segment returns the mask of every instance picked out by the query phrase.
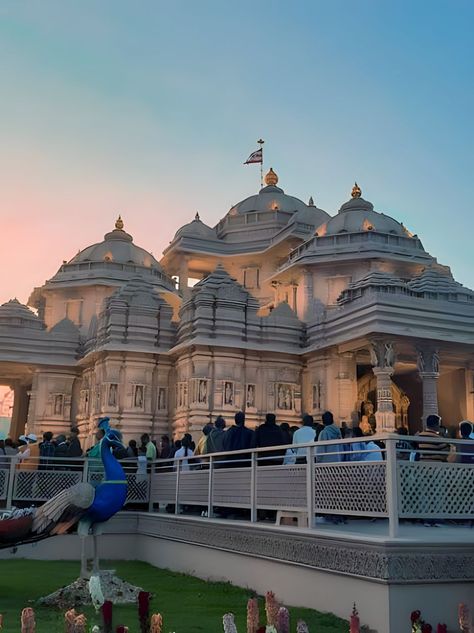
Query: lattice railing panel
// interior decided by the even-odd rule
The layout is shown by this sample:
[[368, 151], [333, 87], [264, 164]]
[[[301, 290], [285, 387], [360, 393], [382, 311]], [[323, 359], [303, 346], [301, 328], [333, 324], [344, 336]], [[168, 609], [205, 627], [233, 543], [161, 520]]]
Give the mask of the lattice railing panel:
[[[128, 487], [126, 503], [147, 503], [149, 499], [149, 485], [148, 476], [144, 477], [135, 473], [126, 475]], [[88, 477], [88, 482], [95, 486], [99, 485], [103, 480], [103, 473], [99, 472], [89, 472]]]
[[7, 497], [8, 484], [9, 474], [9, 470], [4, 469], [0, 469], [0, 500], [5, 500]]
[[367, 516], [387, 516], [386, 491], [385, 472], [386, 474], [385, 462], [344, 462], [336, 463], [316, 464], [315, 469], [315, 512]]
[[250, 507], [251, 499], [251, 468], [215, 468], [213, 472], [213, 504], [218, 505], [232, 507]]
[[398, 465], [399, 516], [410, 518], [433, 518], [470, 519], [474, 518], [474, 465], [427, 462], [405, 462]]
[[147, 475], [145, 479], [143, 475], [129, 474], [127, 476], [128, 487], [126, 503], [147, 503], [149, 498], [149, 479]]
[[208, 499], [209, 475], [209, 469], [204, 470], [195, 470], [183, 471], [180, 473], [179, 484], [179, 504], [196, 505], [208, 505]]
[[303, 510], [307, 508], [306, 484], [306, 465], [297, 465], [295, 466], [257, 466], [257, 507], [267, 509], [276, 509]]
[[76, 484], [82, 480], [82, 472], [78, 471], [54, 471], [50, 470], [46, 471], [37, 470], [33, 471], [23, 470], [16, 470], [13, 493], [13, 501], [43, 501], [49, 499], [64, 489]]

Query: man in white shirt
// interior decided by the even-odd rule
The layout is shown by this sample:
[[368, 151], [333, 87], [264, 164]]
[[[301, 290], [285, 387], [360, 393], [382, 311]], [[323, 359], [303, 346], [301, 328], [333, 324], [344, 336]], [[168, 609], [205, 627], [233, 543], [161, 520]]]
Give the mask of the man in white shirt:
[[[314, 421], [311, 415], [307, 414], [303, 416], [303, 426], [293, 434], [292, 444], [295, 445], [314, 442], [316, 438], [316, 433], [313, 427]], [[296, 459], [296, 463], [305, 463], [308, 450], [306, 447], [296, 447], [291, 449]]]

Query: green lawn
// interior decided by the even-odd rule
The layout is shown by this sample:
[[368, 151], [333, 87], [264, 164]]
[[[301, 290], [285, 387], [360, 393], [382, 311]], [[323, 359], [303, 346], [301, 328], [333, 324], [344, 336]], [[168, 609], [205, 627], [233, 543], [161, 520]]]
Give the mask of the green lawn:
[[[225, 612], [235, 612], [239, 633], [246, 633], [246, 603], [251, 591], [223, 583], [211, 583], [189, 576], [157, 568], [142, 562], [115, 562], [102, 563], [103, 568], [114, 568], [120, 577], [153, 593], [152, 612], [160, 612], [164, 619], [163, 633], [175, 632], [180, 633], [222, 633], [222, 617]], [[62, 561], [47, 562], [22, 560], [0, 561], [0, 612], [4, 617], [4, 627], [1, 633], [20, 633], [19, 616], [23, 607], [34, 606], [35, 600], [75, 580], [78, 576], [79, 566], [78, 562]], [[330, 614], [322, 614], [312, 610], [290, 607], [292, 633], [296, 630], [296, 620], [302, 617], [308, 624], [312, 633], [346, 633], [349, 627], [346, 622]], [[37, 608], [37, 633], [61, 633], [64, 629], [62, 614], [50, 608]], [[135, 605], [114, 607], [114, 627], [123, 623], [130, 627], [130, 633], [138, 633], [138, 628]], [[85, 608], [89, 623], [96, 622], [92, 608]], [[261, 615], [265, 613], [261, 604]]]

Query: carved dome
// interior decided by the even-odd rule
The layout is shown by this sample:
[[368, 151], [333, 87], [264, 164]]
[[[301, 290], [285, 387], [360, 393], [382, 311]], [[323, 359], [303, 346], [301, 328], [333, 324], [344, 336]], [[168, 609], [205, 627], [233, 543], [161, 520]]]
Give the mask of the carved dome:
[[367, 231], [390, 234], [406, 237], [413, 237], [413, 235], [399, 222], [393, 218], [380, 212], [375, 211], [372, 203], [366, 200], [361, 197], [361, 189], [356, 183], [352, 190], [352, 195], [351, 199], [342, 205], [337, 215], [333, 217], [317, 228], [316, 234], [320, 236], [327, 235], [332, 235], [340, 233], [355, 233]]
[[68, 264], [76, 264], [84, 262], [113, 262], [123, 264], [133, 264], [149, 268], [155, 268], [161, 270], [161, 266], [151, 253], [135, 245], [132, 236], [123, 230], [123, 222], [120, 215], [115, 224], [115, 229], [105, 234], [103, 241], [85, 248], [69, 261]]
[[285, 194], [284, 190], [277, 186], [278, 180], [277, 174], [271, 168], [265, 177], [266, 186], [260, 189], [259, 193], [245, 199], [232, 207], [229, 211], [229, 215], [238, 215], [256, 212], [282, 211], [292, 213], [302, 210], [308, 209], [308, 205], [298, 198]]
[[198, 212], [193, 221], [189, 223], [182, 226], [175, 234], [174, 239], [176, 239], [179, 237], [188, 237], [199, 238], [209, 240], [213, 240], [217, 239], [216, 231], [212, 228], [201, 221], [199, 214]]
[[0, 306], [0, 325], [7, 326], [15, 326], [26, 327], [34, 329], [43, 329], [44, 325], [40, 318], [31, 310], [25, 305], [21, 303], [16, 298], [7, 302]]

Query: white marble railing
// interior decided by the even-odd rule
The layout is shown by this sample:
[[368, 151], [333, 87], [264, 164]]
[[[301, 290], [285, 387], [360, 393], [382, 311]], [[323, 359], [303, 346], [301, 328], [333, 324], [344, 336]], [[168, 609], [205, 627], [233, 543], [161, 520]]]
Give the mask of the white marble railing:
[[[303, 463], [282, 463], [296, 460], [283, 447], [207, 455], [203, 457], [159, 460], [148, 466], [149, 474], [137, 474], [134, 460], [124, 460], [129, 485], [128, 504], [147, 504], [150, 509], [159, 504], [176, 513], [201, 511], [211, 517], [216, 508], [236, 508], [248, 510], [251, 521], [257, 521], [259, 510], [282, 510], [306, 513], [310, 516], [321, 515], [385, 518], [389, 519], [390, 533], [396, 535], [400, 519], [435, 519], [474, 520], [474, 463], [462, 463], [463, 443], [459, 441], [423, 438], [423, 444], [433, 446], [430, 450], [420, 451], [415, 444], [419, 438], [402, 437], [413, 445], [405, 450], [399, 447], [400, 436], [388, 435], [379, 438], [384, 448], [362, 450], [359, 439], [307, 444], [309, 459]], [[1, 458], [0, 467], [0, 505], [40, 503], [63, 489], [80, 481], [99, 481], [102, 477], [96, 465], [84, 460], [49, 460], [47, 466], [36, 460], [25, 461], [21, 464]], [[321, 448], [331, 451], [321, 455]], [[444, 443], [443, 451], [435, 448]]]

